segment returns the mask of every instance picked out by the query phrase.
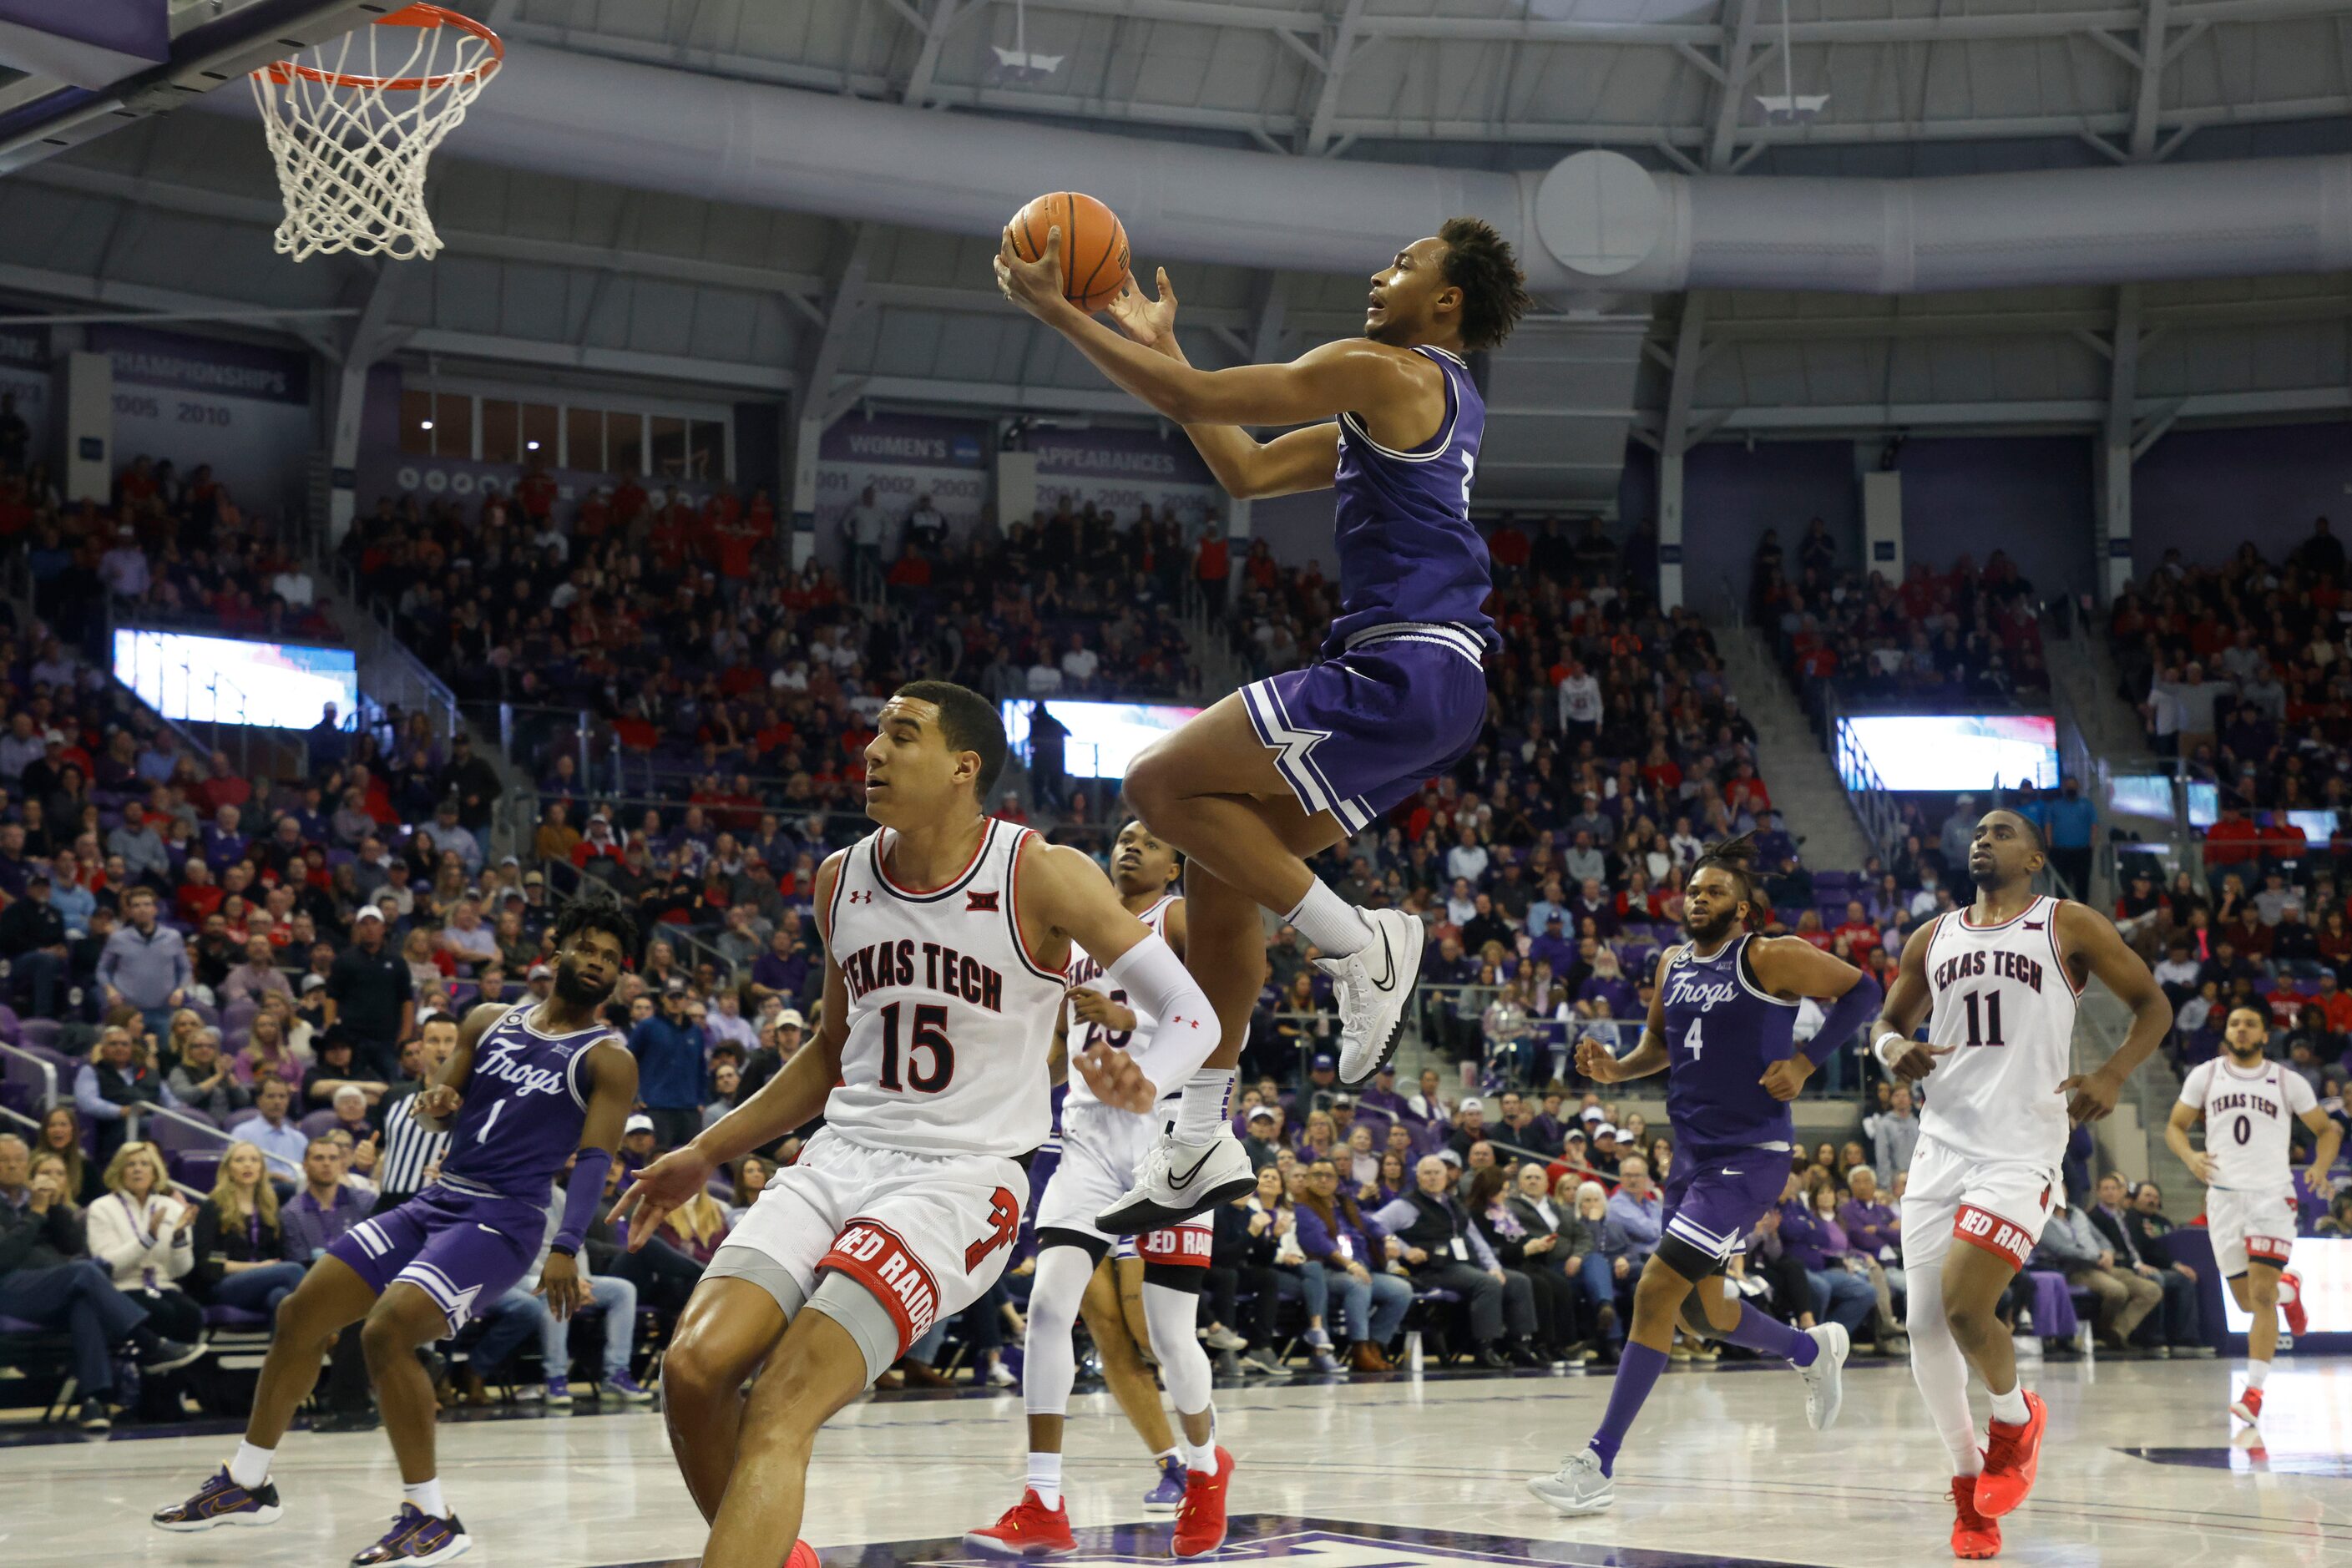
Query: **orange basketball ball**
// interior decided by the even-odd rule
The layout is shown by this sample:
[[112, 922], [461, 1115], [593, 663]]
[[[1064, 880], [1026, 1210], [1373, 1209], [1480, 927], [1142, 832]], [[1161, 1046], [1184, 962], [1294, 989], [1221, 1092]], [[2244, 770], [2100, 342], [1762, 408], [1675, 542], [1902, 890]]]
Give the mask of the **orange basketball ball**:
[[1023, 260], [1033, 261], [1043, 256], [1049, 230], [1059, 227], [1064, 296], [1082, 310], [1091, 312], [1106, 307], [1127, 283], [1129, 274], [1129, 247], [1121, 222], [1102, 202], [1081, 193], [1055, 192], [1033, 199], [1011, 221], [1014, 251]]

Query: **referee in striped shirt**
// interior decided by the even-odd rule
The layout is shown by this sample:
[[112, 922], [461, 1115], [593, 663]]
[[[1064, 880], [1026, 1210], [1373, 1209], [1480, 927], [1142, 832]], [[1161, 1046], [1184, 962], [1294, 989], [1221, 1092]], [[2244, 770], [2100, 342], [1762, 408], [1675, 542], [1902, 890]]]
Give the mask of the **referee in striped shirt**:
[[378, 1108], [383, 1145], [374, 1174], [381, 1190], [373, 1213], [380, 1215], [411, 1197], [426, 1184], [425, 1171], [437, 1165], [448, 1151], [450, 1133], [431, 1131], [413, 1115], [414, 1097], [433, 1081], [456, 1047], [459, 1029], [456, 1017], [445, 1013], [432, 1015], [423, 1022], [416, 1047], [416, 1078], [385, 1097]]

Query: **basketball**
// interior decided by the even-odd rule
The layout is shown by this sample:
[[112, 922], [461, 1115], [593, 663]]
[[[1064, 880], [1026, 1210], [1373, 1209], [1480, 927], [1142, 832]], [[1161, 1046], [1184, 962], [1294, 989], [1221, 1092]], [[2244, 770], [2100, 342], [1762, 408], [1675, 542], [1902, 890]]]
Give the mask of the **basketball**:
[[1100, 201], [1081, 193], [1055, 192], [1034, 198], [1011, 220], [1015, 252], [1024, 260], [1034, 260], [1043, 254], [1050, 229], [1060, 227], [1064, 294], [1071, 302], [1090, 312], [1102, 309], [1121, 291], [1129, 277], [1129, 248], [1124, 228], [1117, 216]]

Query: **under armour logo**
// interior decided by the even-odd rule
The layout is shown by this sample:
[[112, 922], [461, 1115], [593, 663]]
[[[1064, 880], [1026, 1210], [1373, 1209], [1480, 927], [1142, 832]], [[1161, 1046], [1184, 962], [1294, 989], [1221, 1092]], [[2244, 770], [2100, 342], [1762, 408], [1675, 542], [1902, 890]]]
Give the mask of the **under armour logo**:
[[874, 894], [869, 890], [853, 890], [848, 893], [846, 901], [854, 905], [861, 903], [869, 904], [873, 901]]
[[2023, 930], [2031, 931], [2038, 931], [2045, 929], [2045, 922], [2035, 922], [2028, 921], [2023, 923]]
[[1000, 912], [1000, 893], [996, 890], [984, 891], [970, 891], [967, 895], [967, 912]]

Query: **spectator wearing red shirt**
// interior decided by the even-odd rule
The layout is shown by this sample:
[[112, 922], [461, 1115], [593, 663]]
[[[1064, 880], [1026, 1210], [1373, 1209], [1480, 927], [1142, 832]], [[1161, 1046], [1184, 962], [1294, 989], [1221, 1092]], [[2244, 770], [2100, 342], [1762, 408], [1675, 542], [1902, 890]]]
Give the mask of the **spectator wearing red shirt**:
[[2242, 864], [2255, 859], [2260, 853], [2261, 831], [2236, 804], [2225, 804], [2217, 821], [2205, 830], [2205, 862], [2209, 868]]
[[1518, 528], [1511, 515], [1506, 512], [1488, 540], [1490, 559], [1498, 579], [1507, 584], [1516, 582], [1529, 562], [1532, 546], [1528, 535]]
[[1832, 941], [1841, 937], [1849, 939], [1852, 951], [1858, 953], [1864, 952], [1879, 942], [1881, 934], [1877, 927], [1867, 919], [1864, 904], [1858, 900], [1850, 900], [1847, 906], [1845, 921], [1831, 932]]
[[515, 493], [517, 502], [523, 515], [535, 523], [542, 523], [549, 518], [558, 493], [558, 484], [541, 464], [534, 462], [517, 483]]
[[2339, 1037], [2352, 1035], [2352, 993], [2342, 989], [2336, 972], [2323, 969], [2309, 1002], [2326, 1017], [2329, 1033]]

